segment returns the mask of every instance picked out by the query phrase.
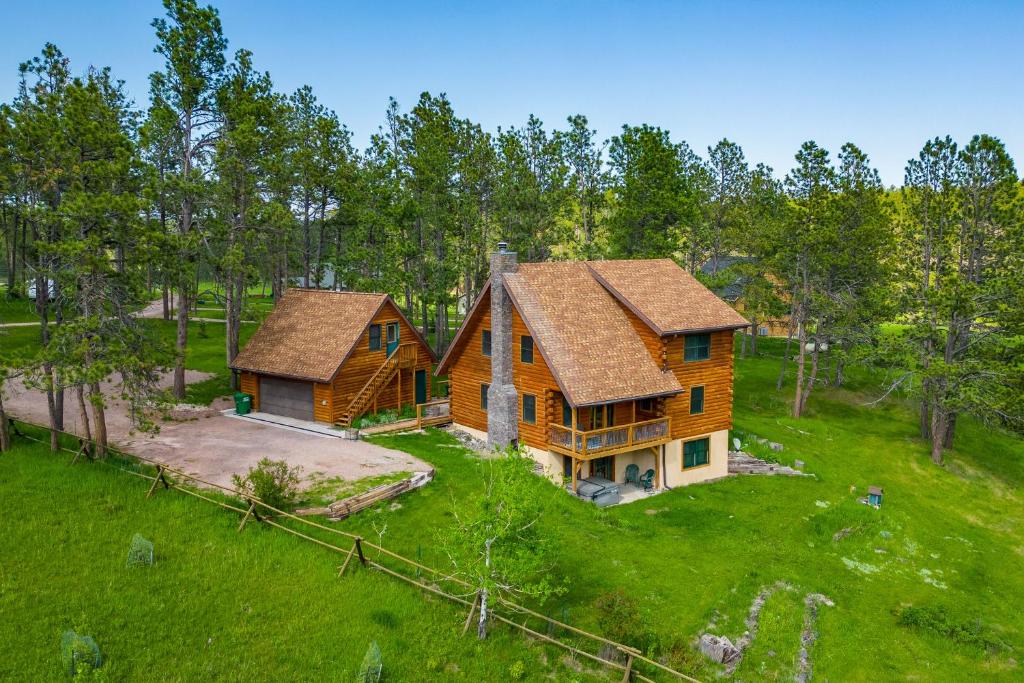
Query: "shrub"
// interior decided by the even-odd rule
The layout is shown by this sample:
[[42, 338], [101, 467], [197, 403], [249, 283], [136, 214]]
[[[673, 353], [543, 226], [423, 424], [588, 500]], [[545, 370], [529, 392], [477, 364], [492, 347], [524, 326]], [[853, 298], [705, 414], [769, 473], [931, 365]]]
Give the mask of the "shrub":
[[901, 626], [931, 631], [950, 639], [958, 643], [989, 651], [1001, 649], [1004, 645], [987, 630], [978, 620], [970, 621], [959, 621], [952, 617], [944, 606], [933, 607], [927, 606], [921, 607], [907, 606], [897, 612], [897, 623]]
[[297, 498], [301, 467], [297, 466], [293, 468], [283, 461], [274, 461], [263, 457], [258, 463], [256, 467], [250, 469], [244, 478], [237, 475], [231, 476], [236, 488], [255, 497], [270, 506], [279, 509], [284, 509], [293, 504]]
[[648, 636], [648, 627], [646, 618], [642, 611], [639, 600], [628, 594], [621, 587], [598, 596], [594, 604], [602, 636], [622, 644], [643, 649]]

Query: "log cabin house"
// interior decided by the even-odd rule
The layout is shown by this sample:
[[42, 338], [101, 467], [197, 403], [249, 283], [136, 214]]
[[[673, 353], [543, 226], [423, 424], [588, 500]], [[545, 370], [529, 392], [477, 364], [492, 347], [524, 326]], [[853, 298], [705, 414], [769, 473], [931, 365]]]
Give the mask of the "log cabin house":
[[583, 477], [623, 483], [628, 471], [653, 472], [653, 488], [671, 487], [727, 476], [728, 432], [732, 425], [733, 331], [749, 326], [747, 321], [671, 260], [517, 263], [516, 255], [502, 247], [491, 259], [491, 276], [436, 370], [450, 376], [451, 413], [454, 425], [499, 448], [513, 442], [523, 445], [551, 479], [569, 481], [574, 491]]
[[293, 288], [289, 289], [229, 367], [240, 374], [240, 389], [253, 397], [253, 410], [289, 417], [348, 426], [361, 414], [427, 402], [430, 395], [430, 370], [436, 358], [427, 343], [388, 295]]

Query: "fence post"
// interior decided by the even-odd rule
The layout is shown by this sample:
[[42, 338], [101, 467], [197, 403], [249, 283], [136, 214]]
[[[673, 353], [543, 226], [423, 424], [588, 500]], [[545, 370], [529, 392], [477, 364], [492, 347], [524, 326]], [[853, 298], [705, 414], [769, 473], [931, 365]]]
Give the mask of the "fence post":
[[480, 600], [480, 594], [478, 590], [474, 595], [474, 599], [469, 612], [466, 619], [462, 633], [463, 637], [467, 632], [469, 627], [472, 621], [472, 618], [476, 610], [478, 604]]
[[157, 465], [157, 474], [148, 492], [146, 497], [149, 498], [155, 490], [158, 483], [163, 483], [165, 489], [169, 489], [170, 486], [164, 475], [164, 465]]
[[255, 509], [256, 502], [250, 501], [250, 505], [246, 513], [243, 517], [239, 526], [237, 530], [240, 533], [243, 529], [249, 517], [252, 516], [258, 521], [262, 521], [259, 515]]
[[359, 559], [363, 566], [367, 566], [367, 561], [364, 555], [361, 544], [361, 537], [357, 537], [355, 540], [355, 547], [358, 554]]
[[92, 458], [89, 452], [91, 444], [84, 439], [79, 438], [79, 442], [80, 446], [78, 450], [69, 465], [74, 465], [77, 461], [81, 455], [85, 454], [87, 458]]

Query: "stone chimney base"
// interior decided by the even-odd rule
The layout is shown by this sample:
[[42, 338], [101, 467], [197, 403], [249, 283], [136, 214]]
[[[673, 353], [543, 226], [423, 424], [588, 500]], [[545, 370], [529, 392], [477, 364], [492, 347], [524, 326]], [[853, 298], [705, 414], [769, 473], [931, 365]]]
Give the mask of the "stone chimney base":
[[502, 385], [492, 384], [488, 389], [488, 447], [504, 450], [511, 443], [518, 441], [518, 417], [519, 413], [518, 396], [515, 386], [510, 384]]

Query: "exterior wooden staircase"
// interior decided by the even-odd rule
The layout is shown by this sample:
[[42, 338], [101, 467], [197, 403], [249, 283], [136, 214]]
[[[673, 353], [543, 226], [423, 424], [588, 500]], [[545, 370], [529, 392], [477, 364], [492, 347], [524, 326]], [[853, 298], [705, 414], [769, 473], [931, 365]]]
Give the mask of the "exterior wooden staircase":
[[410, 343], [399, 345], [387, 358], [374, 374], [356, 394], [336, 424], [347, 429], [355, 419], [366, 412], [374, 400], [391, 381], [400, 370], [415, 367], [417, 360], [418, 349], [416, 343]]

